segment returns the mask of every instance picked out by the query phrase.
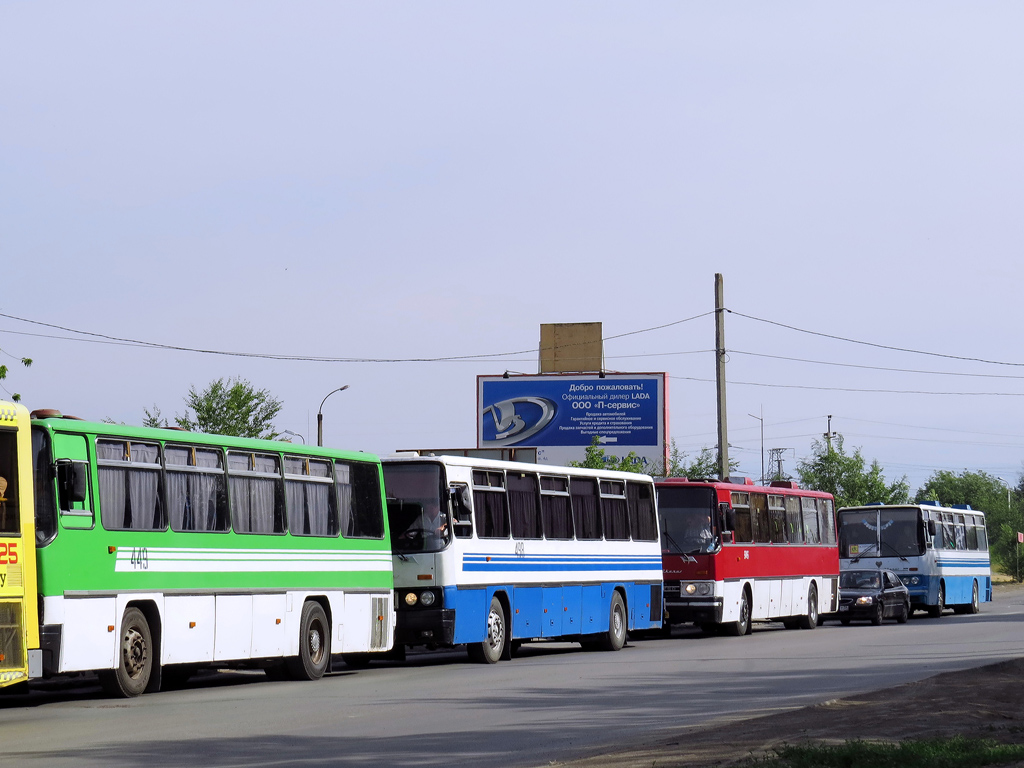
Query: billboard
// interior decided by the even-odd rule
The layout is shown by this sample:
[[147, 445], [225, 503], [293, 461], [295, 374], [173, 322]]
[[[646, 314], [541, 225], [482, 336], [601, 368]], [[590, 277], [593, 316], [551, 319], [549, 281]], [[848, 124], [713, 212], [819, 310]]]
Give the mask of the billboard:
[[607, 454], [621, 456], [633, 451], [650, 463], [664, 464], [666, 456], [667, 393], [665, 373], [608, 374], [559, 374], [478, 376], [478, 449], [514, 446], [537, 447], [538, 462], [557, 464], [583, 460], [586, 449], [597, 435]]

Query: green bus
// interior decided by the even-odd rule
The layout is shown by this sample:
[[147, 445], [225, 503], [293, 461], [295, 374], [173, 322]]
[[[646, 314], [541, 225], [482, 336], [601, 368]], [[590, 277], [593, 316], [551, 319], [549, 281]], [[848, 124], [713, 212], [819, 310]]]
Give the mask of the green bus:
[[105, 688], [114, 695], [132, 696], [180, 683], [200, 666], [264, 668], [268, 675], [316, 680], [330, 669], [332, 654], [360, 654], [390, 650], [395, 622], [392, 565], [380, 460], [372, 455], [289, 443], [81, 421], [49, 410], [31, 413], [31, 463], [33, 480], [38, 604], [38, 649], [28, 648], [38, 661], [34, 674], [46, 676], [96, 670]]

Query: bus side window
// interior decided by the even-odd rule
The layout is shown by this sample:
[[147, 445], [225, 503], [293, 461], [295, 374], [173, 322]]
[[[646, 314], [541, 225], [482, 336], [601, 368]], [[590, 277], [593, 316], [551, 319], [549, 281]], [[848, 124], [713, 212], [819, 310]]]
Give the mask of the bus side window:
[[804, 539], [803, 534], [802, 518], [799, 497], [788, 495], [785, 498], [785, 502], [787, 529], [787, 535], [789, 543], [803, 543]]
[[753, 542], [753, 530], [752, 525], [749, 493], [741, 492], [734, 492], [731, 494], [734, 514], [733, 528], [734, 532], [734, 539], [737, 543], [742, 542]]
[[753, 525], [754, 540], [761, 543], [766, 543], [771, 541], [769, 516], [767, 498], [765, 494], [761, 493], [750, 493], [751, 513]]

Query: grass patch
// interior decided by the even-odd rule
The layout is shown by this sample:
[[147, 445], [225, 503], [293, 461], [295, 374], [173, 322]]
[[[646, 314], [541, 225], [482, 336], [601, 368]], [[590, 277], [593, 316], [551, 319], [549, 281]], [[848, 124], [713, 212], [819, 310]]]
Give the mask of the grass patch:
[[946, 739], [909, 740], [893, 744], [867, 742], [856, 740], [840, 745], [815, 745], [785, 746], [772, 750], [775, 754], [751, 763], [760, 768], [973, 768], [977, 766], [997, 766], [1024, 760], [1024, 744], [1001, 744], [992, 740], [967, 738], [955, 736]]

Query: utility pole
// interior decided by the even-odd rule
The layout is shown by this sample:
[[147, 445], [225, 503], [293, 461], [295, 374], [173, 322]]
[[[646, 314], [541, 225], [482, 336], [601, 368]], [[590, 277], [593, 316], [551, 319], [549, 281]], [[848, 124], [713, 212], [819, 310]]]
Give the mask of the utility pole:
[[718, 444], [719, 476], [724, 481], [729, 475], [729, 466], [727, 428], [725, 363], [724, 290], [722, 273], [715, 273], [716, 361], [717, 402], [718, 416]]
[[761, 407], [760, 412], [762, 416], [755, 416], [752, 414], [747, 414], [751, 417], [757, 419], [760, 423], [761, 453], [761, 464], [760, 485], [766, 485], [765, 465], [764, 440], [763, 405]]
[[828, 454], [832, 453], [832, 439], [838, 437], [838, 433], [834, 432], [831, 427], [832, 415], [827, 415], [827, 431], [823, 434], [827, 444], [827, 450]]

